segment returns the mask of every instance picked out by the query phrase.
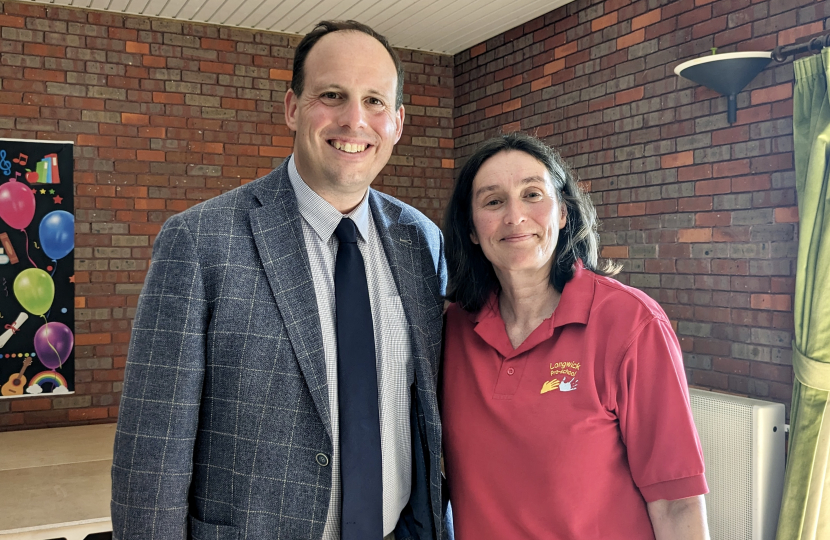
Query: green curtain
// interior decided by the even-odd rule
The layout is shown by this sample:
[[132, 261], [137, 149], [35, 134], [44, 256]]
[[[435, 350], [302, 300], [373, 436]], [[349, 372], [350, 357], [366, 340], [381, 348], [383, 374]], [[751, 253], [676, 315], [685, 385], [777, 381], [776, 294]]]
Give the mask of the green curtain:
[[784, 491], [776, 540], [830, 540], [830, 475], [828, 469], [830, 458], [830, 205], [828, 201], [828, 174], [830, 170], [830, 101], [827, 84], [830, 80], [830, 49], [824, 49], [820, 54], [795, 61], [794, 121], [794, 154], [799, 213], [799, 238], [794, 305], [794, 321], [793, 364], [795, 376], [790, 422], [790, 442]]

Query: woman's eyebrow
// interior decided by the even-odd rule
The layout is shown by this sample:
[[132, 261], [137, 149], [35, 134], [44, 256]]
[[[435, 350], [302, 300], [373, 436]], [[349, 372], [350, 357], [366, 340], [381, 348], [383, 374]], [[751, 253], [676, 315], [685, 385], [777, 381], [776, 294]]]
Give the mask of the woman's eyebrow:
[[[476, 190], [474, 194], [474, 198], [478, 197], [484, 193], [497, 190], [501, 186], [494, 184], [486, 186], [483, 186]], [[529, 184], [535, 182], [541, 182], [546, 183], [546, 178], [536, 175], [528, 177], [524, 178], [519, 182], [522, 184]]]

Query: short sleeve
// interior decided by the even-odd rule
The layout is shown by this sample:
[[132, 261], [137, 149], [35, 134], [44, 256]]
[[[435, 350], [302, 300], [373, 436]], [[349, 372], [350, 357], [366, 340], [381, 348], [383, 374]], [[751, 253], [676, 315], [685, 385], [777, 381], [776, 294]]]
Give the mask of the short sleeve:
[[625, 351], [618, 374], [616, 398], [617, 413], [633, 479], [647, 502], [663, 499], [673, 500], [705, 494], [708, 490], [704, 474], [704, 464], [701, 446], [690, 408], [688, 389], [680, 346], [672, 328], [665, 318], [655, 317], [642, 325]]

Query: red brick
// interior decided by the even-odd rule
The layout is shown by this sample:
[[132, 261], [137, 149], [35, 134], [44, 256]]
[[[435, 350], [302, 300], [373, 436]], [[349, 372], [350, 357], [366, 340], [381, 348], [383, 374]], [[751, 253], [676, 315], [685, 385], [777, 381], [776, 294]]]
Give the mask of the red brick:
[[153, 92], [152, 95], [154, 104], [155, 103], [172, 104], [184, 104], [185, 100], [184, 98], [184, 94], [161, 92]]
[[790, 295], [774, 294], [752, 294], [750, 304], [753, 309], [758, 309], [782, 311], [789, 311], [792, 309], [791, 302], [792, 298]]
[[678, 212], [693, 212], [713, 209], [713, 200], [711, 196], [705, 197], [685, 197], [678, 200]]
[[716, 180], [705, 180], [696, 182], [695, 187], [695, 195], [707, 195], [725, 193], [729, 193], [731, 190], [731, 180], [727, 179], [720, 179]]
[[51, 400], [47, 398], [28, 398], [26, 399], [16, 399], [11, 402], [11, 411], [18, 412], [50, 410], [51, 408]]
[[109, 410], [107, 407], [99, 407], [95, 408], [89, 407], [91, 408], [75, 409], [68, 409], [68, 420], [73, 421], [79, 421], [108, 418]]
[[4, 27], [25, 28], [25, 19], [21, 17], [0, 14], [0, 27]]
[[694, 151], [686, 151], [683, 152], [661, 156], [661, 168], [674, 168], [694, 164]]
[[617, 50], [622, 50], [636, 44], [641, 43], [645, 40], [645, 32], [643, 29], [639, 29], [632, 32], [621, 37], [617, 39], [616, 46]]
[[617, 259], [621, 259], [628, 258], [629, 254], [629, 250], [628, 246], [603, 246], [601, 252], [601, 257], [606, 258]]
[[521, 107], [521, 100], [522, 99], [518, 98], [507, 102], [503, 104], [502, 108], [502, 112], [506, 113], [507, 112], [515, 110]]
[[162, 68], [166, 67], [166, 58], [162, 57], [146, 55], [142, 57], [142, 65], [147, 67]]
[[631, 24], [631, 31], [637, 30], [656, 23], [661, 20], [661, 9], [657, 8], [642, 15], [633, 18]]
[[716, 178], [741, 175], [750, 173], [750, 165], [749, 160], [739, 160], [735, 161], [720, 162], [713, 164], [713, 176]]
[[679, 168], [677, 172], [679, 181], [688, 181], [704, 179], [712, 177], [712, 166], [709, 164], [701, 164], [703, 165], [692, 166]]
[[746, 176], [732, 179], [732, 192], [759, 191], [771, 189], [771, 180], [769, 175], [760, 175], [758, 176]]
[[774, 211], [774, 219], [776, 223], [797, 223], [799, 220], [798, 207], [784, 207], [780, 208], [776, 208]]
[[209, 49], [220, 50], [228, 52], [232, 52], [236, 50], [236, 42], [228, 40], [216, 39], [202, 37], [200, 40], [200, 47], [204, 49]]
[[38, 43], [24, 43], [24, 54], [29, 55], [47, 57], [57, 57], [61, 58], [65, 57], [65, 47], [61, 46], [55, 46]]
[[482, 43], [480, 44], [475, 46], [471, 48], [470, 57], [472, 58], [478, 56], [486, 51], [486, 43]]
[[127, 53], [143, 54], [146, 55], [150, 54], [150, 45], [147, 43], [140, 43], [133, 41], [127, 41], [125, 44], [125, 49]]
[[[712, 227], [727, 226], [731, 225], [731, 212], [710, 212], [706, 213], [696, 213], [695, 225], [699, 227]], [[711, 230], [710, 232], [710, 239], [711, 237]]]
[[577, 52], [577, 46], [578, 46], [576, 41], [573, 41], [555, 49], [554, 50], [554, 59], [558, 60], [559, 59], [567, 56]]
[[706, 242], [711, 242], [712, 238], [712, 228], [695, 228], [693, 229], [682, 229], [678, 230], [678, 241], [681, 242], [695, 243]]
[[821, 21], [816, 21], [814, 22], [800, 26], [779, 31], [778, 36], [778, 45], [781, 46], [788, 45], [796, 42], [796, 40], [821, 33], [823, 29], [823, 25]]
[[126, 113], [121, 113], [122, 124], [139, 125], [149, 125], [149, 117], [148, 115], [128, 113], [124, 112]]
[[623, 104], [641, 100], [644, 95], [644, 87], [641, 86], [618, 92], [615, 95], [615, 105], [621, 105]]
[[787, 83], [771, 87], [751, 91], [751, 101], [752, 105], [755, 105], [788, 99], [792, 97], [792, 91], [793, 87], [791, 83]]
[[165, 162], [165, 152], [161, 151], [147, 150], [138, 150], [136, 153], [136, 159], [143, 161], [148, 161]]
[[290, 70], [276, 69], [271, 69], [268, 76], [272, 79], [287, 81], [291, 81], [292, 77], [292, 73]]
[[3, 116], [33, 118], [38, 118], [40, 115], [39, 107], [23, 105], [3, 105]]
[[434, 107], [437, 107], [439, 104], [439, 98], [435, 97], [416, 95], [411, 95], [411, 103], [415, 105]]
[[603, 29], [613, 25], [617, 23], [618, 19], [618, 12], [615, 12], [599, 17], [591, 21], [591, 28], [592, 32], [596, 32]]
[[618, 216], [628, 216], [641, 215], [645, 214], [646, 208], [645, 203], [627, 203], [625, 204], [619, 204], [617, 211]]

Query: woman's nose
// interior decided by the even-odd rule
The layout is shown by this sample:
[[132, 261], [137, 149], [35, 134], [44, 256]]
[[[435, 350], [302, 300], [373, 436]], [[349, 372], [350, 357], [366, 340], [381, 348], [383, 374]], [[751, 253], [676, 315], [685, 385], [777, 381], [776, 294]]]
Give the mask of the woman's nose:
[[505, 203], [505, 223], [514, 225], [523, 222], [525, 219], [524, 207], [519, 200], [511, 199]]

